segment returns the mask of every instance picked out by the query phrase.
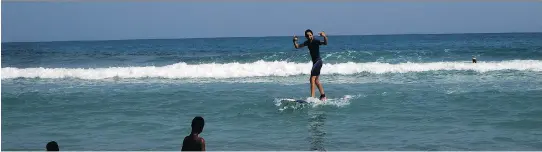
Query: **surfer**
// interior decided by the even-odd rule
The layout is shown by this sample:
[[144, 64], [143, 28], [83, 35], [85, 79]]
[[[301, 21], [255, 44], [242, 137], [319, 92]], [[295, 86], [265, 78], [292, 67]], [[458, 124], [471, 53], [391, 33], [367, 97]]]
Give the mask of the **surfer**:
[[307, 46], [309, 50], [311, 57], [312, 63], [313, 63], [311, 71], [310, 82], [311, 97], [313, 97], [314, 99], [315, 93], [315, 86], [317, 87], [320, 93], [320, 100], [324, 101], [327, 99], [325, 95], [323, 87], [319, 80], [320, 71], [323, 65], [322, 60], [320, 56], [320, 50], [319, 52], [320, 45], [327, 45], [328, 43], [328, 39], [325, 33], [321, 31], [319, 34], [325, 39], [322, 41], [314, 38], [313, 33], [310, 29], [307, 29], [304, 34], [307, 39], [304, 43], [300, 44], [297, 43], [298, 39], [294, 34], [293, 42], [296, 49], [303, 48], [301, 47]]
[[477, 63], [477, 61], [475, 57], [476, 56], [472, 56], [472, 61], [473, 63]]

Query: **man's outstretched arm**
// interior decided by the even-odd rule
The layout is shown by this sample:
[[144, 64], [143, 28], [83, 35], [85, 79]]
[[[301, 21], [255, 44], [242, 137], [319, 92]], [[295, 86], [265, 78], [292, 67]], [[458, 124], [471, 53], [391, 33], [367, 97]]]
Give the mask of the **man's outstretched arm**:
[[304, 46], [303, 42], [302, 44], [298, 44], [297, 42], [298, 40], [297, 36], [294, 36], [293, 40], [294, 46], [297, 50], [298, 49], [304, 47]]

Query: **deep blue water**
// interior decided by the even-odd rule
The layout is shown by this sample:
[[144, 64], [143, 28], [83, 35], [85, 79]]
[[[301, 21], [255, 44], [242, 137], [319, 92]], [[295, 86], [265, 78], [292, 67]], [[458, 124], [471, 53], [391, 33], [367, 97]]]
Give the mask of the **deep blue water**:
[[[62, 150], [180, 150], [182, 139], [190, 132], [190, 120], [199, 114], [207, 120], [203, 135], [207, 143], [207, 150], [542, 150], [542, 38], [542, 33], [502, 33], [496, 34], [389, 35], [359, 36], [329, 36], [329, 45], [320, 48], [324, 63], [321, 78], [328, 99], [326, 103], [310, 99], [308, 79], [311, 66], [307, 48], [294, 50], [290, 37], [228, 38], [50, 42], [2, 43], [2, 113], [2, 150], [43, 150], [47, 141], [54, 140], [58, 142]], [[309, 104], [286, 103], [286, 98], [311, 100]], [[478, 64], [470, 63], [473, 56], [477, 58]]]

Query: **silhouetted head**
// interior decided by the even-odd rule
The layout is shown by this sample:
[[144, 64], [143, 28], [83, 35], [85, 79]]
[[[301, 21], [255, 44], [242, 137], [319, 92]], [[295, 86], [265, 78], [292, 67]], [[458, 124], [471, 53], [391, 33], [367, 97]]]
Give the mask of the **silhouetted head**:
[[309, 40], [313, 40], [313, 34], [312, 30], [308, 29], [305, 31], [305, 37]]
[[51, 142], [47, 143], [46, 148], [47, 151], [59, 151], [59, 147], [57, 143], [54, 141], [49, 141]]
[[204, 119], [200, 116], [195, 117], [192, 121], [191, 128], [192, 126], [192, 133], [196, 133], [198, 134], [202, 132], [204, 127], [205, 121], [204, 123]]

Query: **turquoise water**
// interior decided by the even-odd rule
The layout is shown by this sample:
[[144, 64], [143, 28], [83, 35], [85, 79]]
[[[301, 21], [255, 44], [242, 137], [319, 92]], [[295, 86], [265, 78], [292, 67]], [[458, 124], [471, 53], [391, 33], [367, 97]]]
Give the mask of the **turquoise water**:
[[[310, 60], [307, 49], [294, 50], [290, 37], [189, 39], [19, 43], [2, 43], [2, 150], [43, 150], [47, 141], [56, 140], [62, 150], [180, 150], [182, 139], [190, 132], [190, 120], [199, 114], [205, 118], [206, 124], [202, 135], [207, 143], [207, 150], [542, 150], [542, 33], [517, 33], [508, 34], [391, 35], [383, 36], [330, 36], [329, 45], [321, 48], [324, 64], [321, 78], [328, 100], [324, 103], [312, 100], [308, 105], [286, 102], [282, 99], [307, 99], [309, 95], [308, 75], [310, 71]], [[469, 63], [473, 55], [479, 60], [477, 64]]]

